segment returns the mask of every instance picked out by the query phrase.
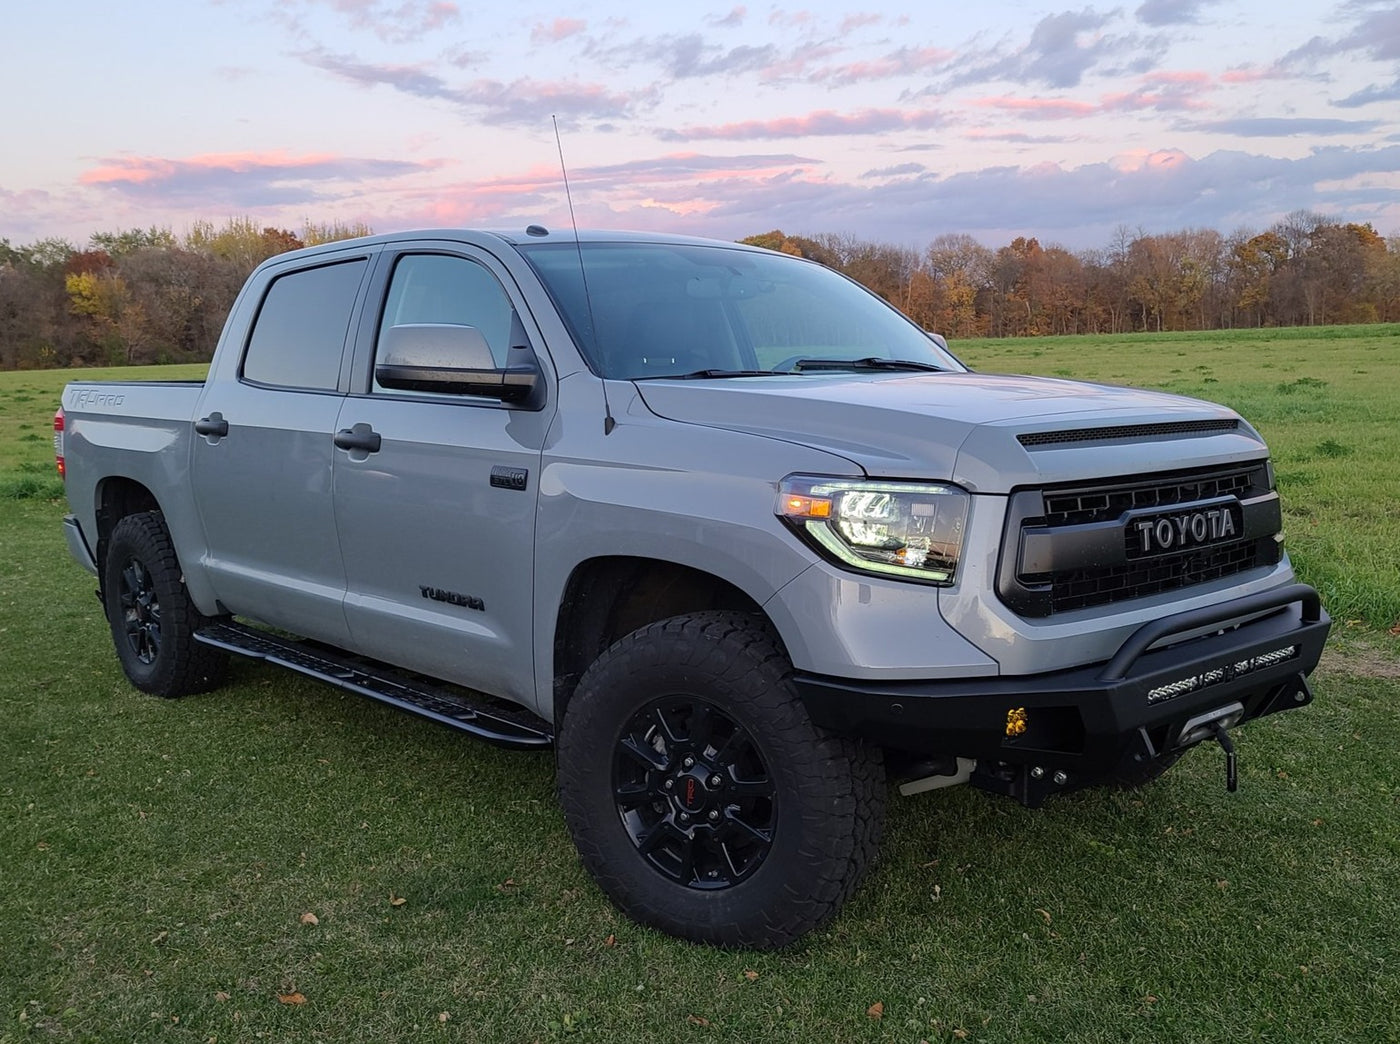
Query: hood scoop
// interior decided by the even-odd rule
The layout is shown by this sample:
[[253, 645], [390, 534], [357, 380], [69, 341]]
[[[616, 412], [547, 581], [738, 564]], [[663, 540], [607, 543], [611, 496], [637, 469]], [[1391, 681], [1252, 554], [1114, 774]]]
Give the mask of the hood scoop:
[[1197, 420], [1099, 427], [1025, 433], [1017, 435], [1018, 442], [1028, 449], [1050, 446], [1061, 447], [1069, 445], [1123, 439], [1139, 440], [1156, 437], [1178, 438], [1189, 435], [1214, 435], [1239, 430], [1239, 420], [1221, 418]]

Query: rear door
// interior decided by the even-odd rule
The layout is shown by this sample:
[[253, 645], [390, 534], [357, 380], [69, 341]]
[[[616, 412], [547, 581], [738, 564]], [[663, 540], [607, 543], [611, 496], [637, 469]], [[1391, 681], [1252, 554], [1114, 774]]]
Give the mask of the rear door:
[[191, 466], [193, 488], [205, 535], [204, 565], [217, 596], [225, 609], [310, 637], [344, 646], [349, 638], [343, 608], [345, 577], [336, 530], [332, 492], [333, 441], [344, 396], [347, 340], [370, 259], [359, 255], [281, 272], [266, 285], [235, 374], [226, 372], [209, 381], [196, 424]]
[[[339, 427], [377, 436], [377, 450], [336, 451], [334, 467], [334, 503], [347, 584], [345, 611], [355, 650], [527, 704], [534, 701], [532, 638], [533, 548], [540, 459], [555, 400], [551, 393], [543, 407], [525, 408], [478, 396], [402, 392], [377, 386], [369, 363], [358, 377], [362, 391], [347, 398]], [[481, 331], [501, 367], [519, 343], [540, 343], [509, 274], [491, 254], [467, 245], [397, 244], [380, 259], [360, 340], [368, 364], [384, 331], [398, 324], [441, 323], [471, 326]]]

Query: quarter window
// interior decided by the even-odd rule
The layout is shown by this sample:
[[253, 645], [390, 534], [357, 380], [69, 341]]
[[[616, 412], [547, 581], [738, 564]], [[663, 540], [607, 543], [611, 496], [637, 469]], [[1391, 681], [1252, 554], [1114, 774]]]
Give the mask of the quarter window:
[[336, 390], [346, 337], [356, 296], [368, 262], [359, 259], [290, 273], [277, 278], [269, 288], [253, 328], [243, 365], [244, 379], [277, 386], [315, 390]]

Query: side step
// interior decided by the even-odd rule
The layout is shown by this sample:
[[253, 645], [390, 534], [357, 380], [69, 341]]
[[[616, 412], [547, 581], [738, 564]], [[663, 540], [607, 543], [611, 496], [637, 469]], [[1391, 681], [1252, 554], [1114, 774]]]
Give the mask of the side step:
[[547, 748], [552, 742], [552, 732], [546, 722], [522, 708], [518, 711], [469, 700], [451, 692], [368, 663], [353, 661], [307, 642], [287, 638], [235, 622], [221, 622], [202, 627], [194, 636], [197, 641], [235, 654], [272, 663], [468, 733], [499, 746], [521, 749]]

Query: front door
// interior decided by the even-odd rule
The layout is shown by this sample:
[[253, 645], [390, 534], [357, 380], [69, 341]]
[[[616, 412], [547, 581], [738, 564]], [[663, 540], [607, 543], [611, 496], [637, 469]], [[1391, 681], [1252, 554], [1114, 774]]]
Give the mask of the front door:
[[[347, 397], [339, 426], [376, 437], [377, 449], [337, 450], [334, 466], [334, 504], [347, 581], [345, 609], [354, 649], [368, 655], [528, 704], [534, 701], [532, 638], [533, 548], [540, 459], [552, 409], [523, 409], [475, 396], [413, 393], [385, 389], [372, 382], [364, 393]], [[481, 331], [501, 366], [524, 331], [507, 287], [510, 278], [491, 257], [465, 247], [449, 252], [425, 244], [422, 250], [406, 248], [393, 257], [377, 333], [399, 324], [442, 323], [471, 326]]]

